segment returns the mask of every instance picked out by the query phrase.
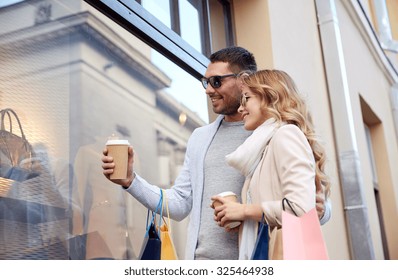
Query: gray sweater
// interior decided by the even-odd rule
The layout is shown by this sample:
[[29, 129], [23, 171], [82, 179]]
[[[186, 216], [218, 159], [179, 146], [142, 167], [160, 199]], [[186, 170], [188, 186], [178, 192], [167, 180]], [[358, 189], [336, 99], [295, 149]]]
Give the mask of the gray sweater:
[[[173, 187], [166, 190], [167, 194], [170, 218], [178, 221], [182, 220], [190, 214], [190, 219], [187, 231], [187, 241], [185, 254], [185, 259], [192, 260], [195, 256], [201, 222], [201, 216], [202, 206], [209, 207], [211, 201], [202, 201], [203, 192], [205, 180], [204, 179], [205, 157], [210, 146], [224, 116], [220, 115], [213, 123], [196, 129], [192, 134], [188, 142], [183, 168], [177, 178]], [[132, 184], [127, 190], [132, 195], [146, 207], [154, 211], [158, 203], [160, 196], [160, 192], [158, 187], [149, 183], [137, 174]], [[242, 125], [241, 130], [249, 135], [250, 132], [245, 132]], [[230, 151], [232, 151], [237, 147], [232, 147]], [[225, 161], [225, 158], [220, 158], [221, 161]]]

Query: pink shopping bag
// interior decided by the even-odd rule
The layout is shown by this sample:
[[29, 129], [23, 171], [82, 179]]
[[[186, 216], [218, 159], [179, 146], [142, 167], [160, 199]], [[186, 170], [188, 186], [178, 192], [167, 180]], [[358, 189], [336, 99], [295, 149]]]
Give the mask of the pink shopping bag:
[[293, 215], [286, 211], [282, 211], [282, 222], [283, 256], [284, 260], [325, 260], [329, 259], [328, 257], [327, 248], [323, 236], [317, 213], [315, 207], [313, 209], [300, 217]]

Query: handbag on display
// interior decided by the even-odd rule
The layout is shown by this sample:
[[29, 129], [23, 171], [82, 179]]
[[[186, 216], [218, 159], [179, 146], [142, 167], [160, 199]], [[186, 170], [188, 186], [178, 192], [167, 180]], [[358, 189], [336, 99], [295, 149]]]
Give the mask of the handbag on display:
[[257, 237], [253, 252], [251, 258], [251, 260], [268, 260], [269, 258], [269, 227], [267, 223], [265, 222], [264, 218], [264, 214], [263, 214], [261, 222], [259, 224]]
[[163, 194], [163, 201], [166, 206], [167, 216], [167, 223], [163, 218], [164, 222], [163, 224], [160, 228], [161, 250], [161, 260], [178, 260], [178, 258], [173, 241], [171, 235], [171, 224], [169, 214], [168, 203], [165, 190], [160, 190]]
[[[159, 201], [155, 212], [148, 210], [147, 219], [146, 231], [143, 243], [139, 257], [140, 260], [161, 260], [161, 248], [160, 229], [160, 225], [162, 218], [162, 209], [163, 197], [163, 193], [161, 190]], [[156, 214], [158, 211], [160, 216], [159, 219], [159, 223], [157, 227], [156, 223]]]
[[[48, 156], [43, 154], [39, 157], [34, 153], [31, 144], [27, 141], [20, 121], [15, 111], [11, 109], [0, 110], [0, 230], [1, 234], [0, 243], [0, 259], [68, 259], [67, 247], [64, 242], [68, 237], [70, 222], [69, 209], [67, 204], [68, 198], [64, 198], [57, 187], [55, 178], [48, 162]], [[20, 135], [14, 134], [15, 123], [19, 129]]]
[[[35, 177], [39, 175], [39, 173], [33, 170], [33, 162], [32, 158], [34, 153], [32, 147], [27, 140], [24, 134], [21, 123], [15, 111], [9, 108], [0, 111], [1, 115], [0, 133], [0, 177], [21, 182]], [[13, 134], [13, 125], [12, 120], [14, 119], [17, 121], [20, 133], [20, 135]], [[8, 118], [8, 124], [9, 122], [8, 131], [6, 128], [6, 118]]]
[[[282, 201], [283, 212], [282, 210], [282, 227], [283, 259], [288, 260], [327, 260], [328, 258], [327, 248], [323, 237], [319, 220], [317, 213], [316, 208], [311, 209], [310, 211], [299, 217], [296, 214], [290, 204], [290, 202], [285, 197]], [[286, 211], [284, 202], [286, 202], [293, 212], [294, 215]]]

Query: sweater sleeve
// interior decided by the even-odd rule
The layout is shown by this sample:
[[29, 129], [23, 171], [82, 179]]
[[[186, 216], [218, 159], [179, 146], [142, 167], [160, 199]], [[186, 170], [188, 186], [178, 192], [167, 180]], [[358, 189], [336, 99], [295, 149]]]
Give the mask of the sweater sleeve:
[[328, 199], [327, 199], [324, 204], [325, 209], [324, 214], [320, 220], [320, 224], [323, 225], [327, 223], [330, 219], [331, 218], [332, 206], [331, 201]]

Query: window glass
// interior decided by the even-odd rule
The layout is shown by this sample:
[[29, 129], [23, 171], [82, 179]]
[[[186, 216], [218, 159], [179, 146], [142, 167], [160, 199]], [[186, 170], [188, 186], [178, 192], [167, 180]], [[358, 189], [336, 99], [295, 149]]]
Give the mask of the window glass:
[[[195, 113], [197, 113], [200, 118], [206, 122], [208, 122], [207, 100], [202, 86], [191, 76], [165, 57], [154, 50], [151, 50], [151, 61], [172, 79], [170, 86], [164, 90]], [[198, 12], [188, 1], [184, 0], [180, 2], [180, 18], [182, 23], [181, 36], [184, 39], [193, 46], [200, 52], [201, 48], [199, 22], [192, 19], [198, 19]], [[165, 1], [143, 0], [141, 4], [144, 8], [152, 13], [157, 18], [170, 28], [170, 10], [169, 1]]]
[[0, 4], [0, 7], [2, 7], [13, 4], [23, 1], [24, 0], [2, 0]]
[[[225, 18], [222, 4], [217, 0], [210, 0], [209, 3], [210, 9], [209, 7], [210, 13], [210, 20], [211, 24], [210, 25], [211, 29], [212, 47], [215, 51], [216, 50], [220, 49], [232, 43], [233, 42], [227, 41], [226, 35], [228, 30], [225, 30]], [[232, 28], [232, 26], [229, 27]]]
[[[136, 259], [140, 252], [145, 232], [147, 209], [121, 188], [109, 182], [102, 173], [101, 158], [108, 137], [112, 135], [128, 140], [135, 150], [135, 171], [150, 182], [165, 188], [172, 185], [183, 163], [187, 140], [194, 129], [207, 123], [206, 97], [199, 81], [195, 79], [95, 9], [81, 0], [28, 2], [0, 8], [0, 105], [4, 118], [4, 127], [1, 131], [0, 154], [0, 253], [0, 259]], [[172, 222], [173, 236], [178, 253], [183, 258], [186, 225], [185, 221], [177, 223]]]
[[142, 6], [159, 20], [168, 27], [171, 28], [170, 7], [169, 0], [155, 1], [157, 0], [142, 0], [141, 3]]
[[202, 86], [199, 82], [186, 72], [181, 70], [178, 66], [154, 50], [152, 51], [151, 61], [172, 79], [169, 87], [165, 88], [165, 91], [188, 109], [194, 113], [200, 118], [207, 123], [209, 119], [208, 116], [207, 101], [205, 92]]
[[179, 0], [179, 8], [181, 31], [181, 37], [197, 50], [202, 53], [201, 42], [201, 35], [199, 15], [197, 8], [192, 5], [188, 0]]

